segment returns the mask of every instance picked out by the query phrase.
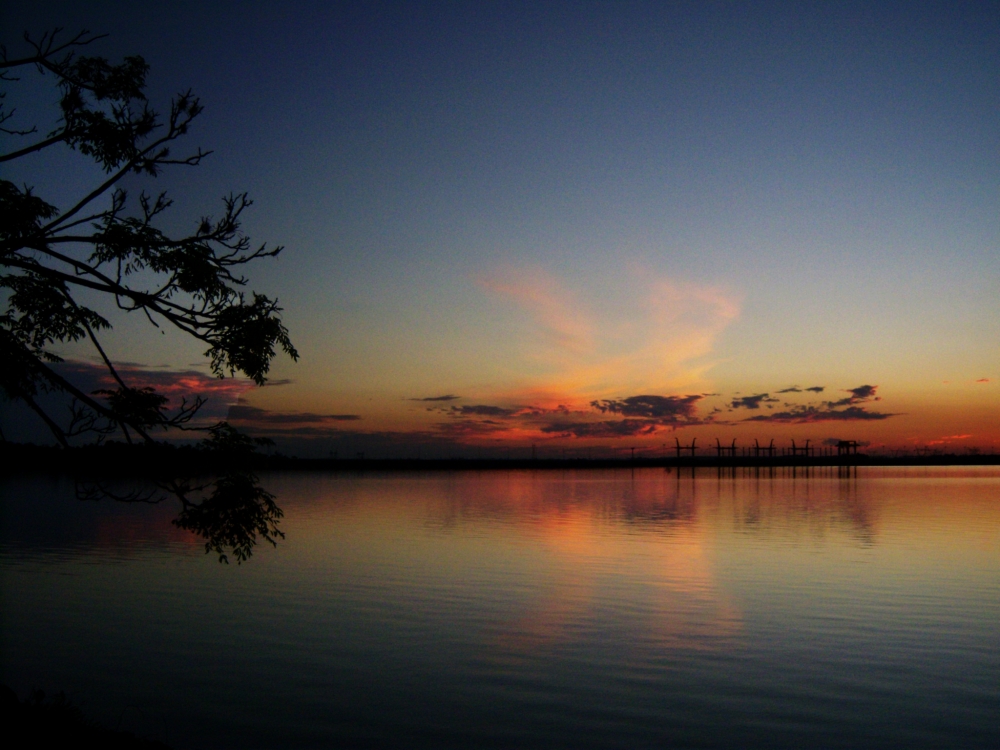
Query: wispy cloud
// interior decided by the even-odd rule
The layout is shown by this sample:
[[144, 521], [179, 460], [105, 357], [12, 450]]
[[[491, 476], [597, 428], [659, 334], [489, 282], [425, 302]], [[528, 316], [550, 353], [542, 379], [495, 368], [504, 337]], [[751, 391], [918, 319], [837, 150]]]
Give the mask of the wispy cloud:
[[[530, 314], [538, 335], [526, 347], [526, 356], [545, 365], [544, 373], [511, 388], [507, 395], [510, 400], [547, 405], [561, 403], [576, 408], [597, 399], [609, 399], [617, 392], [660, 392], [702, 384], [705, 372], [714, 364], [709, 358], [721, 333], [739, 316], [740, 304], [735, 295], [721, 288], [666, 279], [649, 273], [634, 273], [628, 289], [570, 292], [560, 280], [538, 269], [507, 271], [478, 279], [480, 285], [512, 301]], [[599, 312], [595, 309], [598, 297], [602, 300]]]
[[461, 399], [461, 396], [448, 394], [440, 396], [410, 398], [409, 401], [424, 402], [447, 402]]
[[653, 314], [654, 328], [660, 335], [660, 345], [665, 347], [668, 359], [686, 361], [711, 353], [718, 335], [740, 315], [740, 305], [735, 296], [721, 288], [662, 279], [651, 283], [649, 306]]
[[591, 352], [594, 346], [593, 322], [574, 296], [555, 278], [541, 269], [534, 268], [525, 270], [511, 269], [477, 278], [479, 285], [495, 293], [512, 299], [533, 316], [543, 339], [548, 345], [576, 354]]

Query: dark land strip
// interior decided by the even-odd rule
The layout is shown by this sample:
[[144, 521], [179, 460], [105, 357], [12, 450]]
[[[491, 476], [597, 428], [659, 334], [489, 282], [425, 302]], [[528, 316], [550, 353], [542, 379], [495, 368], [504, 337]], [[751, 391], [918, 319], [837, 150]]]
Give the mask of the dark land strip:
[[[713, 456], [589, 458], [578, 457], [558, 458], [394, 458], [390, 457], [302, 458], [273, 454], [238, 458], [241, 467], [257, 471], [281, 470], [339, 472], [380, 471], [406, 472], [421, 471], [511, 470], [562, 470], [660, 468], [767, 468], [876, 466], [887, 467], [1000, 466], [1000, 454], [877, 455], [859, 454], [838, 456]], [[0, 474], [33, 473], [114, 476], [131, 476], [177, 474], [212, 474], [233, 466], [225, 458], [186, 446], [113, 444], [65, 449], [56, 447], [3, 443], [0, 447]]]

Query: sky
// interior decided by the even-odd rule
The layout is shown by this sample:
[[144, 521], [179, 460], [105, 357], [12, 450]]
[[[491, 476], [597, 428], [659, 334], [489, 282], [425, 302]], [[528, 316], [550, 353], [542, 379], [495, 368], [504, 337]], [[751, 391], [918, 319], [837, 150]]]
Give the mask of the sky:
[[[301, 360], [276, 359], [268, 387], [211, 379], [201, 346], [177, 334], [159, 334], [144, 319], [116, 318], [107, 348], [135, 380], [172, 394], [207, 393], [206, 419], [226, 418], [300, 455], [516, 455], [530, 449], [573, 455], [690, 444], [854, 440], [883, 449], [1000, 449], [1000, 6], [996, 3], [627, 3], [547, 2], [361, 3], [62, 3], [4, 4], [0, 34], [12, 54], [23, 31], [88, 29], [110, 35], [87, 51], [114, 60], [139, 53], [150, 63], [149, 97], [162, 110], [176, 93], [192, 88], [206, 106], [186, 144], [214, 151], [198, 169], [180, 169], [129, 189], [167, 189], [175, 201], [165, 226], [188, 231], [231, 191], [248, 191], [255, 202], [243, 226], [253, 240], [286, 246], [280, 257], [248, 268], [251, 287], [277, 297]], [[78, 154], [21, 159], [2, 173], [60, 206], [89, 189], [98, 176]], [[26, 75], [7, 96], [23, 117], [55, 125], [50, 79]], [[100, 381], [93, 351], [64, 346], [68, 370], [83, 383]], [[34, 439], [38, 427], [14, 404], [2, 404], [7, 439]]]

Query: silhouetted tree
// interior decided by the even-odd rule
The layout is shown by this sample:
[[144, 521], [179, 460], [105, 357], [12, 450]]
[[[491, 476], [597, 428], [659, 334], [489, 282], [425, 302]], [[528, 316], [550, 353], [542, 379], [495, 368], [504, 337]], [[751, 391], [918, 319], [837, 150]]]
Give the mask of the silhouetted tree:
[[[246, 295], [239, 267], [260, 258], [277, 256], [282, 247], [253, 246], [240, 229], [241, 215], [252, 204], [245, 193], [226, 196], [219, 218], [201, 217], [190, 235], [173, 237], [156, 225], [171, 203], [164, 192], [154, 197], [142, 191], [133, 202], [119, 183], [128, 175], [158, 176], [167, 165], [197, 166], [210, 153], [199, 150], [179, 156], [171, 150], [203, 108], [190, 90], [174, 98], [165, 116], [152, 109], [144, 93], [148, 65], [137, 55], [117, 64], [78, 53], [101, 37], [85, 31], [63, 41], [58, 29], [36, 40], [25, 34], [26, 55], [13, 58], [0, 46], [0, 80], [13, 82], [22, 71], [50, 77], [59, 94], [60, 116], [56, 128], [43, 136], [35, 125], [22, 126], [0, 92], [0, 130], [14, 146], [0, 156], [2, 164], [48, 149], [65, 148], [100, 166], [105, 176], [70, 206], [56, 207], [34, 192], [34, 187], [0, 179], [0, 291], [6, 298], [6, 308], [0, 317], [0, 389], [8, 398], [24, 402], [47, 426], [61, 446], [81, 435], [121, 435], [127, 442], [152, 442], [156, 433], [173, 428], [187, 429], [204, 401], [198, 396], [170, 411], [167, 399], [152, 388], [131, 386], [106, 353], [100, 339], [112, 323], [82, 299], [106, 299], [126, 313], [141, 314], [155, 327], [172, 326], [205, 344], [212, 371], [219, 377], [241, 373], [262, 385], [278, 349], [297, 360], [276, 301], [255, 292]], [[183, 503], [179, 525], [203, 533], [209, 550], [233, 549], [239, 561], [247, 557], [258, 536], [274, 544], [281, 512], [248, 469], [238, 469], [196, 492], [180, 479], [168, 483]], [[59, 372], [54, 344], [88, 341], [102, 360], [114, 387], [89, 393]], [[232, 451], [235, 431], [224, 425], [215, 428], [205, 450]], [[57, 391], [72, 399], [69, 416], [61, 420], [38, 396]]]

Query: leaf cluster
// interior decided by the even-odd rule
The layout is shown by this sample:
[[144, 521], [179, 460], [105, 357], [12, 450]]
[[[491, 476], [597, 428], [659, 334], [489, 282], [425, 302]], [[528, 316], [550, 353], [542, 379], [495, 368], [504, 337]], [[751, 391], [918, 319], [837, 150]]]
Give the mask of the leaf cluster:
[[[156, 223], [172, 204], [164, 192], [154, 197], [142, 192], [133, 204], [119, 183], [129, 172], [155, 177], [166, 165], [198, 165], [208, 152], [199, 151], [177, 158], [171, 150], [203, 108], [190, 90], [174, 97], [165, 118], [150, 106], [144, 93], [148, 66], [141, 57], [128, 57], [120, 64], [76, 53], [101, 37], [84, 32], [62, 42], [58, 29], [36, 41], [26, 35], [29, 54], [13, 59], [0, 47], [0, 80], [15, 80], [14, 72], [33, 69], [52, 78], [60, 93], [58, 127], [41, 138], [37, 127], [15, 128], [6, 100], [0, 99], [0, 131], [15, 139], [35, 140], [0, 155], [0, 162], [12, 161], [61, 144], [99, 164], [107, 176], [73, 205], [60, 209], [35, 194], [34, 187], [0, 179], [0, 289], [6, 298], [6, 308], [0, 316], [0, 355], [19, 369], [0, 381], [6, 395], [42, 410], [34, 398], [39, 391], [64, 390], [131, 438], [131, 432], [148, 439], [148, 427], [179, 427], [160, 402], [139, 407], [144, 395], [128, 386], [105, 353], [98, 335], [112, 328], [108, 318], [80, 302], [80, 291], [96, 292], [124, 312], [141, 314], [155, 327], [170, 325], [203, 342], [215, 375], [243, 374], [262, 385], [277, 352], [298, 356], [281, 319], [277, 301], [257, 292], [248, 294], [239, 268], [257, 259], [277, 256], [282, 247], [253, 246], [241, 229], [241, 215], [252, 203], [245, 193], [224, 197], [220, 216], [201, 216], [188, 236], [172, 236]], [[49, 365], [58, 361], [57, 345], [89, 339], [119, 389], [88, 394], [68, 386]], [[55, 436], [65, 444], [65, 429]]]
[[[197, 166], [210, 153], [199, 149], [177, 156], [175, 146], [204, 108], [190, 90], [176, 95], [163, 115], [150, 105], [145, 93], [149, 65], [136, 55], [117, 63], [79, 52], [102, 37], [85, 32], [66, 38], [58, 28], [37, 39], [24, 35], [25, 54], [14, 58], [0, 45], [0, 85], [30, 73], [50, 80], [59, 93], [57, 126], [43, 135], [35, 124], [22, 125], [0, 91], [0, 163], [29, 159], [33, 154], [61, 147], [100, 167], [101, 175], [90, 190], [69, 205], [58, 207], [36, 194], [36, 187], [0, 179], [0, 359], [0, 394], [25, 403], [46, 423], [61, 446], [77, 435], [122, 435], [126, 441], [152, 441], [153, 430], [186, 429], [205, 400], [198, 398], [171, 407], [166, 397], [149, 388], [129, 385], [105, 351], [102, 337], [112, 330], [112, 321], [81, 300], [101, 299], [125, 314], [141, 314], [155, 329], [170, 325], [204, 344], [212, 371], [219, 377], [241, 374], [262, 385], [278, 352], [297, 360], [298, 354], [281, 319], [278, 301], [248, 289], [242, 267], [258, 259], [276, 257], [283, 248], [252, 244], [241, 228], [242, 215], [253, 203], [244, 192], [224, 196], [219, 213], [198, 217], [189, 233], [175, 236], [161, 227], [161, 219], [173, 202], [163, 193], [152, 195], [142, 191], [133, 201], [120, 183], [128, 174], [155, 178], [168, 166]], [[218, 480], [211, 495], [200, 503], [184, 499], [181, 527], [210, 529], [211, 550], [231, 546], [239, 561], [246, 558], [257, 535], [274, 543], [281, 511], [251, 475], [244, 473]], [[88, 393], [62, 375], [57, 365], [62, 344], [87, 341], [104, 364], [112, 386]], [[73, 398], [68, 422], [50, 413], [38, 395], [55, 391]], [[216, 427], [207, 441], [213, 450], [232, 450], [238, 441], [231, 427]]]
[[239, 564], [250, 557], [259, 537], [275, 546], [284, 535], [277, 526], [284, 513], [275, 502], [275, 496], [260, 487], [256, 477], [250, 472], [231, 472], [215, 482], [209, 495], [197, 503], [185, 502], [179, 516], [171, 522], [180, 528], [195, 532], [205, 538], [205, 550], [219, 555], [220, 562], [228, 562], [227, 548], [231, 550]]

